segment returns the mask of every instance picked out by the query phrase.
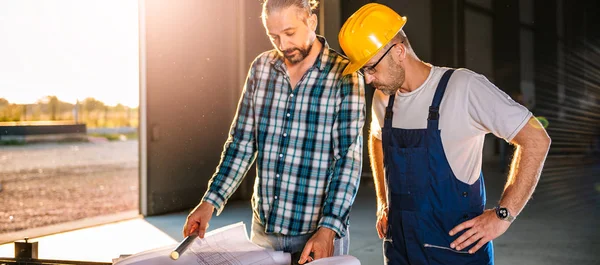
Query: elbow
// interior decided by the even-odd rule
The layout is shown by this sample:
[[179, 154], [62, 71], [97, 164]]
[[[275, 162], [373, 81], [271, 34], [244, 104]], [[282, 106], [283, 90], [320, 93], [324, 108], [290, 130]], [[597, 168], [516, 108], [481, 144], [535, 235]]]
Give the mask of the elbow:
[[522, 141], [516, 141], [515, 144], [519, 147], [523, 149], [523, 151], [531, 153], [531, 155], [541, 155], [546, 156], [550, 148], [551, 144], [551, 139], [544, 129], [530, 134], [529, 137], [518, 139]]
[[543, 133], [534, 138], [531, 139], [534, 141], [529, 142], [529, 143], [522, 146], [524, 151], [530, 153], [530, 155], [541, 157], [545, 160], [545, 157], [548, 155], [551, 144], [551, 139], [545, 131]]
[[544, 131], [541, 142], [545, 148], [544, 148], [546, 151], [549, 150], [552, 141], [550, 136]]

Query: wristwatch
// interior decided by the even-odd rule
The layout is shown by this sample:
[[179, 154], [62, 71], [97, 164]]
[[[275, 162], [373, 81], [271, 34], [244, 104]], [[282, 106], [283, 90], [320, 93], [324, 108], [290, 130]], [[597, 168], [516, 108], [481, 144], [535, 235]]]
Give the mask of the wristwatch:
[[508, 209], [504, 207], [498, 206], [496, 206], [495, 209], [496, 214], [499, 219], [510, 222], [511, 223], [515, 220], [515, 216], [511, 215]]

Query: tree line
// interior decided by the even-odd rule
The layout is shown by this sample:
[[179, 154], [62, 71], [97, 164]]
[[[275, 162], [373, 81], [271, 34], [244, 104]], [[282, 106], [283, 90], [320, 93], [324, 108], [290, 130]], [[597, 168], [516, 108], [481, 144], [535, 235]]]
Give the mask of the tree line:
[[20, 122], [43, 121], [58, 121], [84, 123], [89, 127], [138, 127], [138, 108], [133, 108], [120, 104], [114, 106], [110, 106], [92, 97], [87, 98], [74, 104], [62, 101], [55, 96], [45, 96], [33, 104], [20, 104], [12, 103], [4, 98], [0, 98], [0, 122]]

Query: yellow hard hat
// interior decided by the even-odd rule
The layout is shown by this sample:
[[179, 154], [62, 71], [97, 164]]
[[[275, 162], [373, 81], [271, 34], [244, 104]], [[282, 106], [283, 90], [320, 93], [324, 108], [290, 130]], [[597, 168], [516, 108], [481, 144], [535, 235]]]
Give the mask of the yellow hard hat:
[[357, 71], [362, 67], [398, 33], [406, 23], [407, 18], [401, 16], [390, 8], [384, 5], [376, 3], [370, 3], [362, 7], [351, 16], [347, 20], [342, 27], [338, 36], [339, 42], [342, 49], [351, 61], [342, 73], [345, 75]]

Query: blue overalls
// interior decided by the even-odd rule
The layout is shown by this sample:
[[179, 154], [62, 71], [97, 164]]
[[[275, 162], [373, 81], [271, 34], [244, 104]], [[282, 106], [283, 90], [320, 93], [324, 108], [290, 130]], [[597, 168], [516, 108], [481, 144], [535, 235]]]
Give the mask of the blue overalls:
[[409, 264], [413, 265], [428, 264], [493, 264], [493, 247], [490, 241], [473, 254], [467, 252], [474, 244], [460, 251], [450, 248], [451, 242], [461, 235], [449, 236], [449, 231], [457, 225], [482, 214], [485, 204], [485, 192], [483, 175], [472, 185], [465, 184], [457, 179], [453, 173], [445, 155], [438, 126], [439, 120], [439, 107], [449, 79], [454, 70], [448, 70], [443, 75], [438, 85], [430, 108], [426, 129], [408, 129], [392, 128], [394, 95], [390, 96], [386, 111], [382, 137], [389, 212], [388, 217], [388, 229], [384, 243], [385, 264]]

